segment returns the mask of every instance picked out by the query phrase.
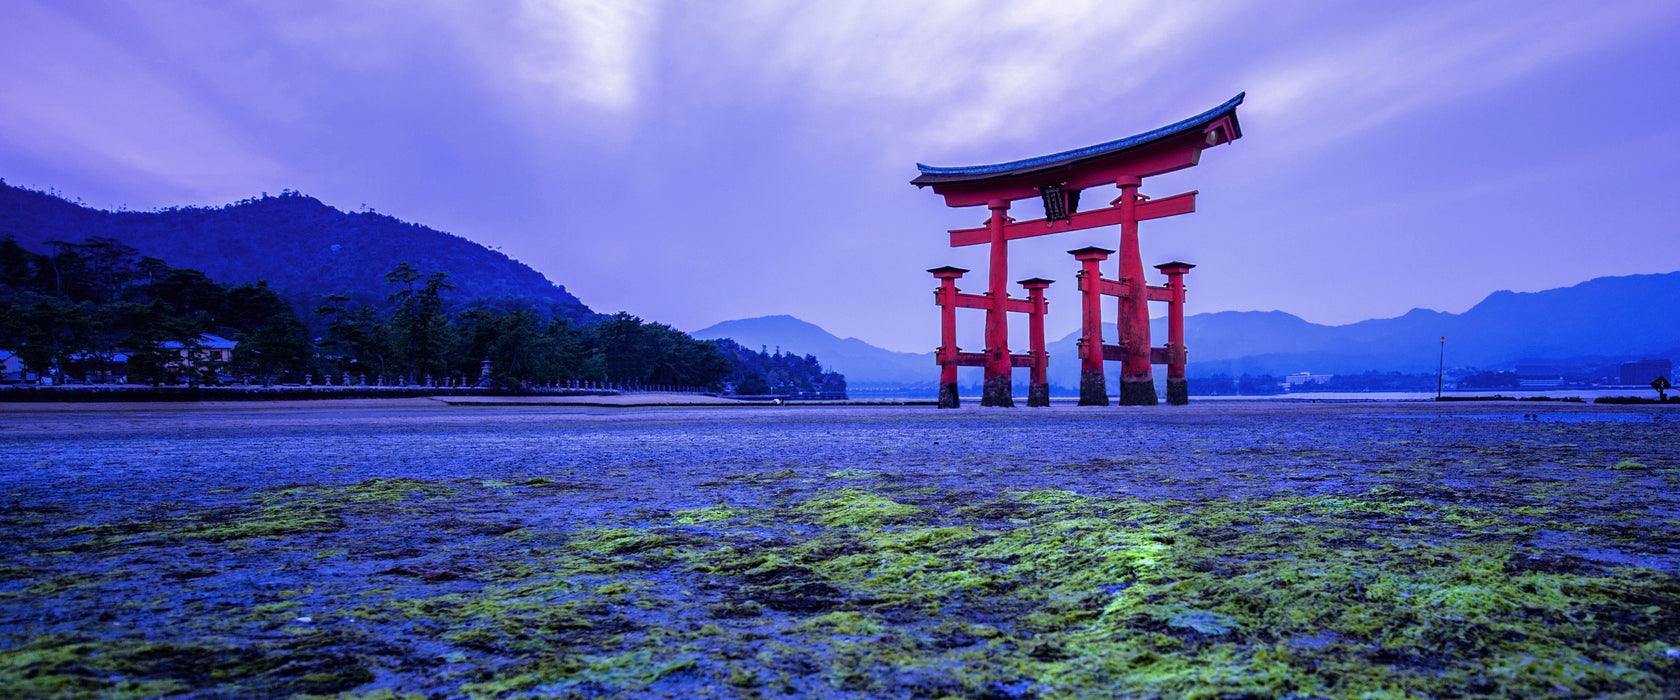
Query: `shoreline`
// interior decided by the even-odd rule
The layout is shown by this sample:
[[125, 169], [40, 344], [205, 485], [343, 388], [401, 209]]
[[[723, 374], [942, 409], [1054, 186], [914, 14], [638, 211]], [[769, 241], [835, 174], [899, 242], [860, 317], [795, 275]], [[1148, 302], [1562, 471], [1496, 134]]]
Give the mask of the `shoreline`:
[[[570, 389], [515, 392], [469, 388], [386, 387], [144, 387], [126, 386], [0, 387], [0, 413], [21, 411], [24, 406], [64, 407], [106, 405], [233, 407], [267, 405], [394, 406], [398, 405], [501, 406], [565, 406], [619, 408], [654, 407], [869, 407], [873, 406], [930, 407], [938, 405], [933, 398], [881, 397], [842, 399], [795, 399], [739, 398], [687, 392], [622, 392], [607, 390]], [[1667, 402], [1638, 395], [1561, 396], [1492, 394], [1428, 396], [1383, 393], [1365, 394], [1304, 394], [1191, 396], [1191, 405], [1280, 404], [1482, 404], [1493, 403], [1603, 405], [1680, 405], [1680, 395], [1668, 397]], [[1077, 407], [1076, 397], [1051, 396], [1051, 408]], [[978, 408], [977, 398], [966, 398], [963, 408]], [[1017, 397], [1016, 409], [1027, 410], [1024, 397]], [[1120, 408], [1114, 396], [1110, 407]]]
[[[770, 402], [745, 402], [714, 398], [709, 402], [692, 402], [679, 395], [637, 394], [618, 396], [534, 397], [428, 397], [350, 398], [327, 400], [146, 401], [68, 402], [0, 402], [0, 417], [132, 415], [296, 414], [302, 416], [341, 412], [348, 415], [449, 415], [470, 416], [485, 410], [507, 417], [548, 415], [556, 412], [630, 415], [644, 411], [669, 412], [700, 420], [721, 410], [760, 416], [856, 416], [879, 411], [883, 416], [982, 417], [1028, 421], [1109, 417], [1124, 420], [1170, 421], [1294, 415], [1440, 416], [1517, 416], [1541, 418], [1566, 415], [1599, 416], [1648, 414], [1659, 419], [1672, 413], [1680, 403], [1551, 401], [1498, 398], [1436, 402], [1432, 400], [1305, 400], [1280, 398], [1233, 401], [1196, 401], [1184, 406], [1079, 406], [1071, 401], [1055, 403], [1048, 407], [983, 408], [974, 401], [956, 409], [939, 409], [933, 401]], [[24, 427], [0, 423], [0, 435]]]
[[[233, 386], [213, 387], [122, 385], [64, 385], [56, 386], [0, 385], [0, 406], [35, 403], [230, 403], [288, 401], [303, 402], [426, 398], [449, 402], [520, 405], [543, 402], [654, 405], [936, 405], [933, 396], [860, 396], [843, 399], [808, 399], [768, 396], [736, 397], [694, 392], [622, 391], [614, 389], [540, 388], [521, 391], [467, 387], [293, 386]], [[1266, 394], [1191, 394], [1191, 403], [1290, 402], [1312, 403], [1339, 402], [1472, 402], [1495, 401], [1551, 402], [1663, 403], [1635, 387], [1585, 387], [1568, 390], [1547, 391], [1500, 389], [1481, 391], [1450, 391], [1438, 396], [1432, 392], [1309, 392]], [[1050, 396], [1051, 405], [1071, 405], [1079, 399], [1073, 394]], [[964, 405], [978, 403], [978, 395], [963, 394]], [[1667, 402], [1680, 404], [1680, 394], [1669, 396]], [[1015, 396], [1017, 406], [1025, 406], [1025, 395]], [[1118, 396], [1109, 396], [1112, 405], [1118, 405]]]

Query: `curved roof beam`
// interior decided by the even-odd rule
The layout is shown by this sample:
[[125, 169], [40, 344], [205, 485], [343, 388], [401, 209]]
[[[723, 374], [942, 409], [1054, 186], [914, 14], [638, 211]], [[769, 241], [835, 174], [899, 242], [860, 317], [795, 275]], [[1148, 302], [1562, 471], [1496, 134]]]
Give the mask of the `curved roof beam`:
[[1229, 118], [1231, 132], [1224, 134], [1218, 143], [1234, 140], [1242, 135], [1235, 119], [1235, 109], [1244, 99], [1246, 93], [1241, 93], [1226, 102], [1205, 112], [1173, 124], [1146, 132], [1104, 143], [1047, 155], [995, 164], [946, 167], [916, 164], [921, 174], [910, 182], [918, 186], [973, 181], [1026, 174], [1063, 167], [1082, 161], [1114, 154], [1147, 146], [1189, 132], [1207, 127], [1223, 118]]

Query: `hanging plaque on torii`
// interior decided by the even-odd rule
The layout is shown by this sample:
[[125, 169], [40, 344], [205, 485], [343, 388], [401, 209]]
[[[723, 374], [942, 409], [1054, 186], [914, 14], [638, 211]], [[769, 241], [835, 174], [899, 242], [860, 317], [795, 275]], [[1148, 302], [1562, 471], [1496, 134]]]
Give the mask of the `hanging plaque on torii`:
[[[949, 231], [952, 247], [990, 244], [988, 291], [983, 295], [958, 293], [954, 286], [953, 268], [934, 268], [942, 283], [937, 298], [942, 306], [942, 345], [935, 358], [941, 367], [940, 406], [957, 407], [956, 366], [980, 364], [984, 369], [983, 406], [1013, 406], [1011, 372], [1014, 365], [1034, 368], [1029, 405], [1048, 405], [1038, 400], [1047, 360], [1039, 340], [1029, 356], [1011, 355], [1008, 348], [1008, 311], [1028, 311], [1035, 325], [1041, 325], [1045, 307], [1040, 283], [1028, 300], [1008, 297], [1007, 241], [1118, 224], [1120, 228], [1118, 277], [1103, 279], [1099, 265], [1112, 251], [1095, 247], [1070, 251], [1083, 265], [1078, 277], [1082, 294], [1081, 405], [1108, 405], [1103, 361], [1121, 360], [1121, 405], [1157, 404], [1151, 364], [1168, 365], [1168, 403], [1187, 403], [1183, 330], [1184, 275], [1193, 265], [1176, 262], [1156, 266], [1170, 278], [1166, 286], [1148, 285], [1138, 247], [1138, 222], [1194, 212], [1196, 191], [1155, 199], [1139, 194], [1143, 179], [1197, 165], [1202, 150], [1241, 138], [1236, 109], [1245, 96], [1241, 93], [1224, 104], [1181, 122], [1123, 139], [1049, 155], [990, 165], [951, 167], [917, 166], [921, 174], [910, 182], [920, 187], [931, 187], [952, 207], [987, 206], [991, 214], [985, 227]], [[985, 351], [965, 354], [955, 347], [954, 308], [961, 306], [985, 308]], [[1148, 301], [1169, 303], [1169, 338], [1166, 347], [1151, 347]], [[1078, 212], [1081, 191], [1107, 183], [1117, 186], [1121, 193], [1105, 208]], [[1117, 344], [1105, 344], [1102, 337], [1101, 296], [1118, 297]], [[1012, 201], [1041, 198], [1046, 217], [1018, 222], [1007, 215]]]

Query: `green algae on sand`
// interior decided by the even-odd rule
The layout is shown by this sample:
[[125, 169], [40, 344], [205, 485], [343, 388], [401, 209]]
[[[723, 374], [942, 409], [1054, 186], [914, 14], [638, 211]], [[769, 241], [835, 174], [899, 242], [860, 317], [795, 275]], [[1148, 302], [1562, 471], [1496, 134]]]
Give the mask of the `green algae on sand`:
[[[1362, 494], [1195, 503], [1095, 497], [1055, 490], [1014, 492], [944, 514], [885, 493], [851, 488], [816, 492], [804, 500], [739, 518], [733, 505], [688, 510], [644, 527], [579, 533], [520, 583], [484, 587], [470, 598], [396, 599], [371, 605], [364, 615], [430, 619], [443, 625], [439, 639], [512, 660], [462, 687], [472, 697], [605, 691], [659, 694], [708, 685], [818, 694], [1086, 697], [1096, 694], [1130, 697], [1383, 697], [1576, 693], [1634, 697], [1675, 691], [1676, 663], [1663, 655], [1680, 617], [1668, 603], [1680, 598], [1674, 576], [1636, 567], [1606, 570], [1560, 560], [1534, 565], [1532, 516], [1431, 502], [1385, 486]], [[676, 524], [685, 528], [676, 546], [654, 531]]]
[[[1679, 697], [1679, 589], [1669, 551], [1680, 539], [1671, 496], [1677, 465], [1632, 426], [1512, 425], [1498, 437], [1418, 438], [1416, 428], [1391, 421], [1309, 440], [1257, 439], [1246, 424], [1222, 436], [1204, 424], [1159, 439], [1197, 435], [1194, 453], [1028, 461], [1018, 440], [998, 449], [1024, 458], [991, 472], [916, 448], [925, 438], [881, 440], [903, 461], [823, 461], [821, 438], [776, 443], [816, 445], [796, 458], [763, 451], [739, 455], [732, 470], [687, 460], [656, 464], [639, 441], [609, 442], [599, 465], [555, 465], [552, 456], [499, 453], [507, 465], [427, 480], [412, 466], [344, 476], [341, 484], [298, 483], [293, 473], [266, 486], [174, 490], [125, 502], [91, 489], [96, 509], [14, 489], [0, 505], [0, 527], [15, 544], [0, 574], [0, 605], [8, 617], [0, 652], [0, 689], [47, 697], [259, 696], [388, 699], [414, 697], [1198, 697]], [[988, 414], [985, 431], [1007, 430], [1015, 418]], [[670, 484], [624, 478], [640, 470], [661, 474]]]

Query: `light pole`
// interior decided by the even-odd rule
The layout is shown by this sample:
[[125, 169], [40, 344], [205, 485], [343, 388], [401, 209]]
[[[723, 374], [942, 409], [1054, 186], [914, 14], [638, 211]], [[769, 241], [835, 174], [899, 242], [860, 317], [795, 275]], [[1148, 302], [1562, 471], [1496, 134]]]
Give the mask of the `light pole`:
[[1444, 370], [1444, 349], [1445, 337], [1440, 338], [1440, 352], [1438, 360], [1438, 376], [1437, 401], [1441, 401], [1442, 397]]

